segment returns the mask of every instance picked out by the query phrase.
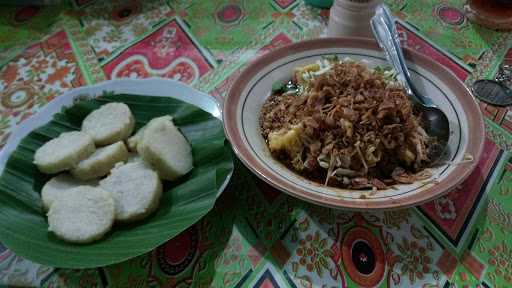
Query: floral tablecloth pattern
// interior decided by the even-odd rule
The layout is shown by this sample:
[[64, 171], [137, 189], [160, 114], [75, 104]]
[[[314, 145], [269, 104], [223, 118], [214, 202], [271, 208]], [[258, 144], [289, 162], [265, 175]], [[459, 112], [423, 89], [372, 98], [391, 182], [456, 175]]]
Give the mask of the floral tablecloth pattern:
[[[512, 109], [479, 103], [485, 117], [486, 133], [484, 152], [475, 171], [456, 191], [421, 206], [403, 210], [363, 213], [329, 209], [306, 203], [275, 190], [254, 177], [239, 162], [231, 184], [208, 215], [178, 236], [151, 252], [115, 265], [84, 270], [59, 269], [40, 265], [19, 257], [0, 243], [0, 285], [58, 287], [396, 287], [512, 287], [512, 145]], [[224, 97], [241, 70], [257, 57], [285, 44], [323, 36], [330, 12], [308, 6], [301, 0], [172, 0], [126, 1], [72, 0], [49, 6], [13, 6], [0, 8], [0, 146], [4, 145], [14, 127], [68, 89], [116, 78], [144, 78], [154, 76], [179, 80], [217, 97]], [[388, 4], [399, 19], [399, 31], [403, 45], [425, 54], [442, 64], [468, 85], [477, 79], [493, 78], [501, 65], [512, 64], [512, 34], [493, 31], [471, 24], [462, 13], [463, 0], [388, 0]]]

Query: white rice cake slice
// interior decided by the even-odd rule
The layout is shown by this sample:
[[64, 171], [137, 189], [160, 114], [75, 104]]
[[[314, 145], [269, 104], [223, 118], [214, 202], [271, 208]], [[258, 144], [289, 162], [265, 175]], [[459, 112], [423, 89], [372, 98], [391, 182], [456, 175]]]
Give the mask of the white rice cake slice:
[[76, 167], [71, 170], [72, 175], [81, 180], [89, 180], [107, 175], [116, 163], [126, 161], [128, 157], [128, 152], [123, 141], [120, 141], [104, 147], [99, 148], [89, 157], [79, 162]]
[[79, 186], [69, 190], [53, 202], [47, 215], [48, 217], [49, 231], [51, 231], [58, 237], [68, 242], [81, 243], [88, 243], [102, 238], [111, 228], [114, 222], [115, 208], [114, 201], [110, 193], [98, 187], [86, 186]]
[[162, 192], [162, 184], [156, 172], [152, 170], [142, 162], [135, 162], [122, 165], [119, 164], [113, 169], [108, 177], [100, 181], [100, 187], [111, 192], [115, 203], [116, 216], [116, 220], [123, 221], [134, 221], [142, 219], [149, 215], [158, 208]]
[[130, 136], [133, 131], [135, 125], [135, 121], [132, 113], [127, 105], [123, 103], [117, 103], [115, 102], [106, 104], [95, 110], [85, 117], [82, 123], [82, 131], [83, 131], [91, 135], [96, 145], [102, 146], [124, 140]]
[[40, 171], [44, 173], [51, 174], [70, 169], [77, 165], [82, 160], [88, 157], [96, 151], [95, 146], [92, 138], [86, 133], [78, 131], [73, 131], [71, 132], [64, 132], [57, 137], [47, 142], [36, 151], [34, 157], [34, 162]]
[[148, 125], [144, 125], [132, 136], [129, 139], [128, 137], [127, 143], [128, 149], [133, 152], [136, 152], [137, 150], [137, 146], [141, 139], [145, 129], [147, 126]]
[[66, 173], [64, 173], [56, 176], [49, 180], [43, 187], [41, 193], [42, 203], [45, 210], [48, 211], [52, 204], [56, 199], [60, 198], [63, 193], [66, 193], [72, 188], [85, 185], [94, 186], [98, 185], [98, 181], [90, 180], [92, 181], [82, 181], [77, 179]]
[[145, 129], [141, 139], [137, 145], [137, 150], [144, 160], [152, 166], [158, 173], [161, 178], [167, 180], [174, 180], [187, 173], [193, 168], [193, 164], [192, 149], [189, 143], [174, 124], [171, 116], [162, 116], [164, 117], [155, 118], [150, 121]]

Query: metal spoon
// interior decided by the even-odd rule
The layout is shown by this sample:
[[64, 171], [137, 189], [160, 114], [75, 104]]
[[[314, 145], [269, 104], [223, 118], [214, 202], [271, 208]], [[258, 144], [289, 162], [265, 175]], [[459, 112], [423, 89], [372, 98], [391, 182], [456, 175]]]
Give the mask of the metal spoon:
[[408, 95], [415, 103], [415, 108], [419, 110], [421, 115], [422, 126], [428, 135], [436, 140], [431, 143], [437, 143], [430, 146], [428, 152], [431, 163], [436, 161], [443, 153], [446, 148], [450, 136], [449, 122], [447, 117], [442, 110], [437, 107], [429, 98], [421, 94], [412, 81], [405, 60], [400, 44], [393, 18], [385, 6], [379, 5], [376, 10], [376, 14], [371, 20], [371, 25], [374, 35], [380, 46], [384, 51], [387, 59], [396, 71], [398, 80], [404, 87]]

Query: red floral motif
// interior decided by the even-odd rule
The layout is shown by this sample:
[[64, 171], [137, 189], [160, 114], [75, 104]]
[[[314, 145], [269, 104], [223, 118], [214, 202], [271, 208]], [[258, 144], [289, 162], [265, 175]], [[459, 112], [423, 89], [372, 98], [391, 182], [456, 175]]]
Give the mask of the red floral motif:
[[8, 86], [12, 84], [18, 77], [18, 67], [17, 63], [11, 63], [7, 64], [5, 69], [0, 74], [0, 78], [5, 82], [5, 86]]
[[154, 40], [151, 41], [151, 45], [154, 46], [153, 52], [160, 57], [172, 56], [181, 46], [176, 36], [176, 29], [172, 27], [163, 31], [162, 35]]
[[494, 278], [499, 277], [504, 279], [507, 283], [512, 284], [512, 249], [504, 242], [495, 245], [487, 250], [489, 255], [488, 264], [495, 270], [488, 273], [490, 278]]
[[66, 31], [59, 31], [40, 42], [31, 45], [5, 65], [0, 68], [0, 105], [3, 110], [0, 126], [0, 148], [4, 145], [9, 135], [9, 129], [15, 124], [19, 123], [45, 105], [57, 95], [61, 94], [69, 88], [81, 86], [85, 83], [75, 58]]
[[190, 63], [184, 62], [179, 62], [172, 70], [167, 73], [163, 74], [162, 77], [176, 80], [189, 84], [193, 82], [198, 76], [194, 68]]
[[48, 76], [47, 81], [49, 84], [53, 84], [58, 81], [62, 82], [63, 83], [64, 82], [64, 78], [72, 71], [72, 68], [68, 66], [64, 66], [59, 68], [58, 68], [52, 73]]
[[115, 78], [148, 78], [150, 75], [148, 71], [147, 71], [143, 62], [142, 61], [138, 61], [136, 60], [126, 65], [116, 73]]
[[434, 204], [436, 211], [437, 215], [443, 219], [454, 220], [457, 216], [457, 215], [453, 201], [446, 197], [441, 197], [441, 198], [434, 200]]
[[427, 249], [414, 240], [410, 241], [403, 237], [401, 243], [397, 243], [397, 247], [400, 253], [398, 261], [401, 265], [401, 269], [402, 275], [407, 275], [409, 279], [411, 285], [415, 283], [417, 279], [423, 279], [425, 274], [432, 272], [430, 266], [432, 263], [432, 259], [427, 254]]
[[32, 66], [32, 70], [36, 73], [40, 73], [47, 69], [48, 67], [49, 62], [47, 59], [43, 58], [35, 61], [34, 65]]
[[314, 234], [308, 233], [305, 238], [299, 240], [299, 248], [297, 248], [295, 252], [298, 257], [300, 257], [298, 263], [295, 261], [292, 262], [292, 266], [295, 271], [293, 272], [297, 272], [299, 265], [304, 267], [309, 272], [315, 271], [319, 277], [323, 277], [322, 276], [324, 269], [329, 270], [329, 264], [330, 258], [334, 256], [334, 253], [327, 244], [327, 238], [322, 238], [318, 230]]
[[183, 82], [191, 84], [200, 77], [210, 71], [211, 67], [199, 50], [181, 27], [179, 22], [175, 20], [170, 22], [141, 41], [127, 49], [116, 58], [104, 66], [105, 73], [110, 79], [123, 77], [138, 78], [144, 78], [152, 76], [156, 76], [176, 79]]

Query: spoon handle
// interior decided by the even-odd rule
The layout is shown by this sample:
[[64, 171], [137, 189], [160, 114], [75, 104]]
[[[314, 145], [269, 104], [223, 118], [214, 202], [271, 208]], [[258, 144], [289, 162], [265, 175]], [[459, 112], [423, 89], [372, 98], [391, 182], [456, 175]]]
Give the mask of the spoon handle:
[[396, 72], [398, 81], [404, 86], [408, 94], [412, 94], [412, 91], [406, 77], [399, 59], [398, 53], [394, 44], [392, 38], [390, 31], [389, 31], [384, 19], [377, 12], [371, 20], [371, 25], [374, 35], [378, 42], [380, 47], [384, 50], [388, 62], [392, 65]]
[[402, 49], [401, 50], [398, 34], [394, 22], [394, 20], [390, 14], [388, 9], [383, 5], [379, 5], [374, 16], [371, 21], [371, 26], [375, 37], [381, 47], [385, 52], [386, 57], [396, 71], [398, 80], [405, 88], [407, 93], [416, 101], [426, 106], [434, 107], [435, 106], [429, 98], [425, 97], [417, 90], [412, 81], [406, 64]]
[[409, 85], [411, 91], [422, 104], [430, 106], [433, 104], [430, 99], [424, 97], [419, 92], [414, 85], [407, 67], [403, 51], [401, 48], [399, 36], [398, 31], [397, 31], [394, 18], [388, 8], [384, 5], [379, 5], [377, 13], [383, 18], [386, 25], [391, 35], [391, 39], [398, 55], [398, 59], [403, 71], [403, 75], [405, 79]]

